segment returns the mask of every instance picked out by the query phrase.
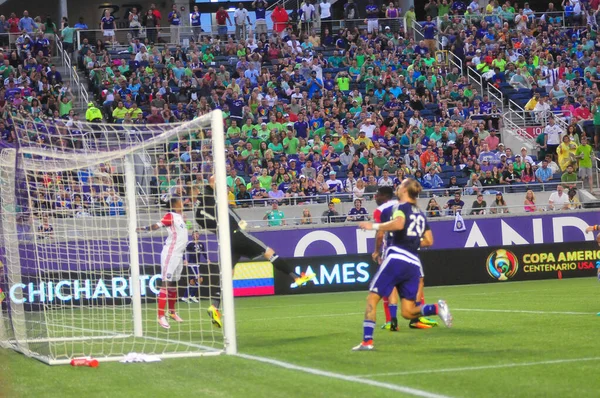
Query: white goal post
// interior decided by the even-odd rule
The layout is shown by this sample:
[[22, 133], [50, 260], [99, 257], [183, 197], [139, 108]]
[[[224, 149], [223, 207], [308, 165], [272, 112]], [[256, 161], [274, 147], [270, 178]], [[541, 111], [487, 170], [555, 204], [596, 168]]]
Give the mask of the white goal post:
[[[75, 120], [33, 119], [27, 114], [13, 116], [18, 143], [16, 149], [4, 149], [0, 155], [0, 290], [0, 345], [50, 364], [67, 364], [75, 357], [92, 357], [102, 361], [119, 361], [132, 352], [168, 358], [237, 353], [229, 222], [219, 222], [216, 235], [200, 229], [195, 221], [194, 203], [203, 196], [209, 175], [215, 175], [216, 214], [220, 220], [228, 220], [228, 193], [226, 181], [226, 150], [222, 111], [217, 110], [187, 122], [160, 125], [87, 123]], [[157, 298], [162, 282], [160, 261], [166, 235], [165, 231], [137, 233], [136, 228], [159, 222], [168, 211], [169, 198], [182, 197], [189, 241], [176, 301], [169, 298], [167, 311], [177, 311], [183, 322], [170, 321], [170, 329], [161, 328], [157, 321]], [[223, 329], [213, 326], [206, 311], [218, 289], [221, 293]]]

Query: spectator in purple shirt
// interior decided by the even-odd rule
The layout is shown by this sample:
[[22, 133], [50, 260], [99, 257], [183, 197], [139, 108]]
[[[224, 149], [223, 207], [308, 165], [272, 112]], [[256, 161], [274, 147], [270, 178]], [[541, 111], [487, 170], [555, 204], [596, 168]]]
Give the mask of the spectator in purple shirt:
[[362, 206], [362, 200], [360, 199], [355, 199], [354, 202], [354, 206], [349, 212], [347, 216], [346, 221], [366, 221], [370, 218], [369, 217], [367, 210], [363, 207]]

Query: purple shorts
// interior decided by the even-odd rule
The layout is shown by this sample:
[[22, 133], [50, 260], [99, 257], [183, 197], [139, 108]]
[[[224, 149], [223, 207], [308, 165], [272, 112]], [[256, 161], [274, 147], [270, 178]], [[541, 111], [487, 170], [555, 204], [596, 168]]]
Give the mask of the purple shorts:
[[406, 254], [393, 252], [389, 252], [372, 281], [369, 291], [377, 294], [381, 297], [388, 297], [393, 291], [394, 287], [397, 287], [400, 298], [415, 301], [417, 296], [420, 280], [423, 276], [422, 269], [419, 258], [411, 254]]

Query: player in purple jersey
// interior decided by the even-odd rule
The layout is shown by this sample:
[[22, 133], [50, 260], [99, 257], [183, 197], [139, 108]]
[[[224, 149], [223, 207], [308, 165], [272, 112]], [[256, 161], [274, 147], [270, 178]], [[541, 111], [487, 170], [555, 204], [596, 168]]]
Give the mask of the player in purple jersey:
[[[387, 247], [393, 244], [393, 233], [389, 232], [377, 231], [376, 240], [376, 250], [377, 256], [373, 255], [373, 259], [382, 265], [382, 255], [385, 251]], [[386, 323], [380, 328], [392, 331], [398, 331], [398, 324], [395, 316], [392, 320], [391, 312], [397, 313], [397, 304], [390, 304], [387, 297], [383, 297], [384, 307], [384, 311], [386, 318]], [[378, 218], [373, 219], [375, 222], [384, 223], [392, 220], [393, 213], [390, 209], [398, 203], [397, 199], [391, 201], [393, 194], [390, 195], [388, 201], [377, 208], [376, 213], [379, 211]], [[427, 329], [438, 326], [437, 321], [424, 317], [417, 317], [409, 320], [409, 327], [415, 329]], [[420, 277], [418, 292], [416, 299], [416, 303], [425, 305], [424, 291], [424, 278]], [[397, 297], [398, 293], [395, 288], [392, 293], [397, 299], [391, 301], [397, 303], [398, 301]], [[379, 189], [389, 188], [390, 193], [394, 191], [389, 187], [383, 187]], [[389, 307], [390, 305], [395, 306], [391, 311]]]
[[359, 227], [364, 230], [372, 230], [390, 232], [383, 262], [371, 283], [363, 326], [363, 341], [352, 350], [356, 351], [368, 351], [374, 349], [373, 340], [373, 333], [376, 323], [376, 307], [381, 298], [389, 296], [392, 319], [397, 323], [397, 296], [391, 295], [392, 291], [396, 288], [401, 300], [401, 316], [408, 320], [414, 319], [420, 316], [438, 315], [447, 327], [452, 327], [452, 317], [445, 301], [440, 299], [437, 304], [418, 305], [416, 301], [419, 294], [420, 281], [424, 275], [418, 252], [419, 247], [430, 247], [433, 243], [433, 235], [429, 226], [424, 212], [417, 207], [417, 199], [422, 189], [421, 185], [415, 180], [405, 179], [398, 188], [396, 193], [400, 203], [384, 210], [383, 219], [386, 212], [391, 212], [391, 221], [383, 223], [360, 222]]

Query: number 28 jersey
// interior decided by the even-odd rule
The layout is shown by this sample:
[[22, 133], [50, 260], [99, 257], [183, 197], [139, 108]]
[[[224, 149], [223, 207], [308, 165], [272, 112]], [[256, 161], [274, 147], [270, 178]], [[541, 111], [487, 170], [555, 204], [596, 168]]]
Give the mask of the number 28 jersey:
[[405, 225], [402, 230], [389, 232], [387, 236], [386, 247], [393, 247], [405, 250], [411, 253], [417, 254], [420, 247], [421, 240], [425, 232], [430, 229], [425, 213], [413, 204], [404, 202], [396, 204], [383, 210], [381, 220], [393, 220], [400, 217], [405, 218]]

